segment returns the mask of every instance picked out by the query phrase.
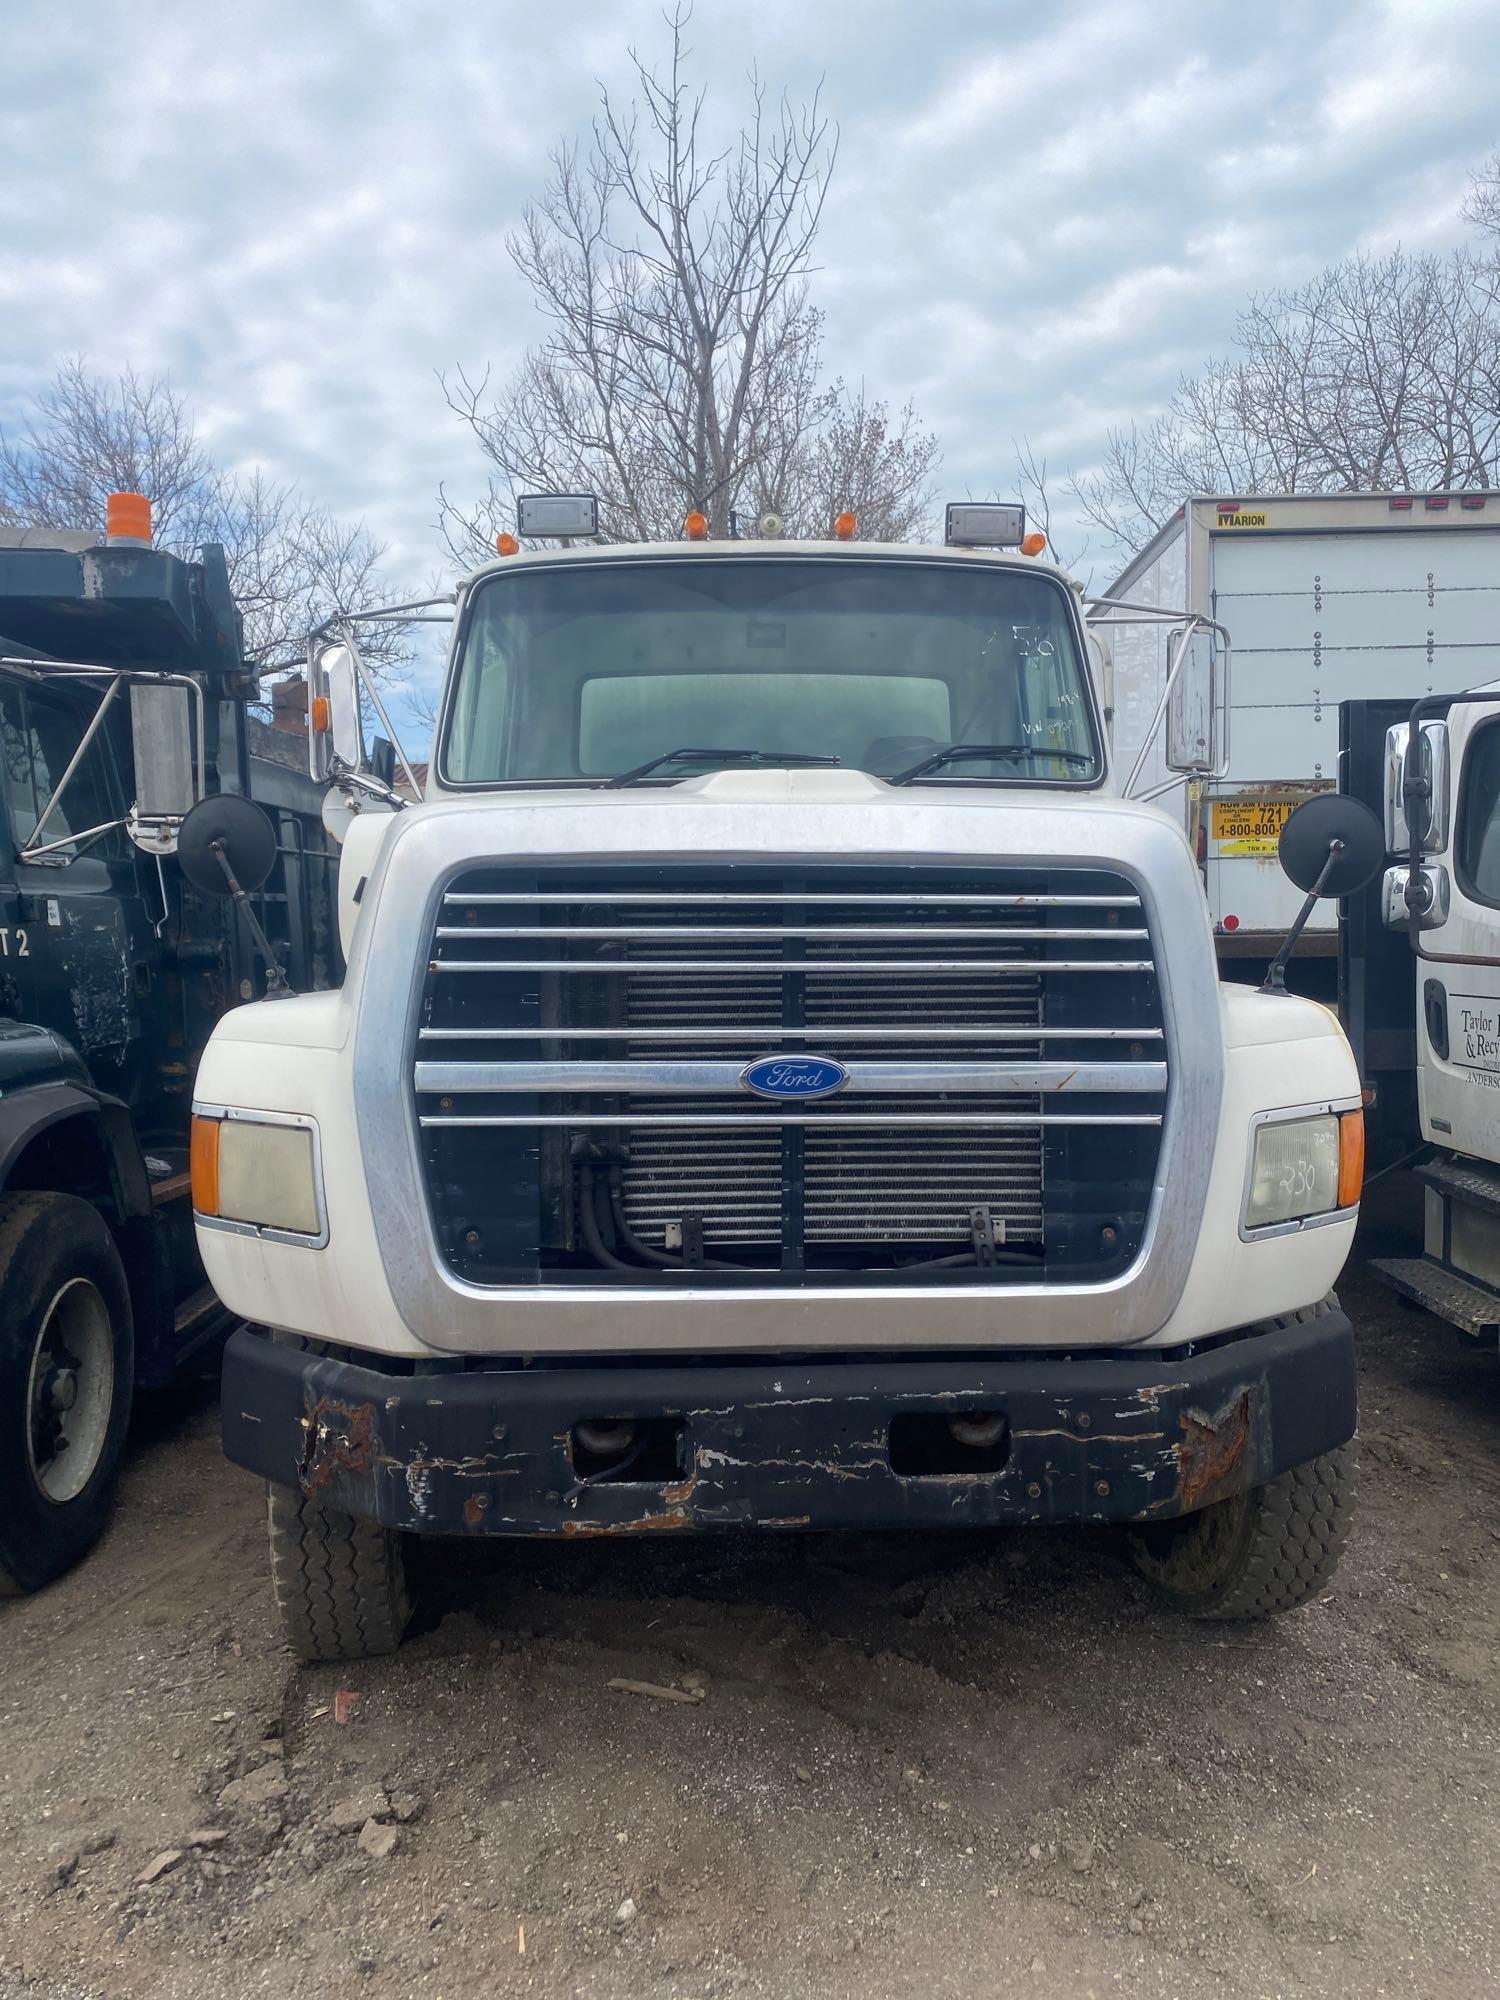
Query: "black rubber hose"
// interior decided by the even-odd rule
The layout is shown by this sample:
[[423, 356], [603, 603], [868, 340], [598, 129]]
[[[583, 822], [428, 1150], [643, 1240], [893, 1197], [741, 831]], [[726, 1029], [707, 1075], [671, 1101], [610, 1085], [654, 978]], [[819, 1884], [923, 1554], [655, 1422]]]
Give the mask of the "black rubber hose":
[[595, 1188], [593, 1167], [587, 1160], [580, 1163], [580, 1218], [585, 1245], [598, 1262], [606, 1267], [624, 1271], [635, 1271], [637, 1267], [616, 1256], [605, 1244], [600, 1230], [595, 1202]]
[[[893, 1268], [904, 1271], [978, 1265], [977, 1253], [971, 1251], [927, 1260], [918, 1260], [897, 1265]], [[996, 1248], [992, 1254], [995, 1263], [1013, 1266], [1033, 1266], [1040, 1270], [1043, 1259], [1026, 1252]]]
[[685, 1270], [702, 1269], [723, 1272], [767, 1273], [772, 1267], [747, 1266], [706, 1257], [701, 1267], [690, 1264], [684, 1258], [660, 1251], [647, 1244], [634, 1233], [624, 1215], [620, 1171], [612, 1167], [608, 1175], [610, 1213], [619, 1241], [644, 1260], [659, 1267]]

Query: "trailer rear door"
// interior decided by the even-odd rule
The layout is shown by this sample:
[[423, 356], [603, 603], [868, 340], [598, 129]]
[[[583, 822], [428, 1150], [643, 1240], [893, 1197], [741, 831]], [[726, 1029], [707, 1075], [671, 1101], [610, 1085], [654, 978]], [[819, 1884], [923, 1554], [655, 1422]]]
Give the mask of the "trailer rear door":
[[[1469, 688], [1500, 675], [1500, 530], [1489, 528], [1281, 534], [1242, 529], [1211, 534], [1212, 615], [1229, 627], [1235, 649], [1230, 774], [1206, 793], [1207, 879], [1214, 924], [1230, 937], [1281, 932], [1301, 901], [1276, 863], [1276, 841], [1283, 818], [1309, 792], [1337, 782], [1340, 702], [1388, 698], [1412, 701], [1425, 692]], [[1331, 905], [1323, 905], [1308, 928], [1332, 947], [1336, 925]]]

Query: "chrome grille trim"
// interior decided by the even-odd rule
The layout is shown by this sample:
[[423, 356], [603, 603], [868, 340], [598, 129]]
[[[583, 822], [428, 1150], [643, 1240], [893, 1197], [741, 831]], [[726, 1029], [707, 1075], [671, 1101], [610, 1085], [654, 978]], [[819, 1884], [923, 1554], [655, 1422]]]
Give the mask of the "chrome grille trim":
[[[843, 942], [976, 939], [974, 926], [851, 926], [847, 927], [789, 924], [782, 926], [596, 926], [574, 925], [496, 927], [468, 926], [440, 926], [435, 933], [438, 940], [570, 939], [663, 942], [710, 940], [780, 942], [788, 937]], [[992, 946], [997, 940], [1030, 942], [1059, 939], [1069, 942], [1138, 941], [1148, 938], [1146, 929], [1030, 927], [1010, 926], [982, 940]]]
[[[836, 1026], [815, 1024], [803, 1027], [774, 1026], [777, 1039], [825, 1040], [836, 1034], [840, 1041], [852, 1039], [950, 1041], [985, 1040], [1034, 1042], [1047, 1040], [1088, 1041], [1162, 1042], [1165, 1033], [1159, 1028], [1007, 1026], [984, 1023], [959, 1026], [906, 1024], [852, 1025], [843, 1021]], [[418, 1040], [475, 1042], [494, 1040], [554, 1041], [606, 1040], [696, 1042], [746, 1039], [743, 1021], [722, 1027], [688, 1026], [525, 1026], [461, 1028], [418, 1028]]]
[[[799, 796], [794, 786], [771, 806], [762, 799], [655, 792], [586, 800], [540, 795], [395, 815], [372, 860], [342, 1002], [352, 1033], [353, 1101], [377, 1253], [402, 1323], [426, 1350], [474, 1355], [728, 1354], [872, 1350], [1118, 1347], [1151, 1340], [1179, 1307], [1195, 1256], [1220, 1126], [1225, 1069], [1219, 985], [1197, 874], [1180, 833], [1163, 815], [1101, 796], [1038, 807], [1032, 795], [933, 798], [896, 792], [835, 801]], [[685, 855], [723, 874], [774, 866], [801, 873], [899, 869], [949, 880], [1003, 867], [1024, 875], [1108, 868], [1140, 899], [1163, 971], [1160, 994], [1170, 1075], [1154, 1186], [1141, 1247], [1129, 1267], [1099, 1280], [956, 1283], [939, 1276], [922, 1287], [916, 1316], [911, 1285], [892, 1279], [857, 1287], [811, 1274], [802, 1282], [762, 1272], [709, 1284], [689, 1277], [659, 1290], [602, 1274], [541, 1288], [532, 1278], [482, 1284], [451, 1269], [437, 1238], [410, 1070], [432, 989], [427, 968], [445, 894], [484, 870], [528, 870], [536, 893], [575, 903], [577, 878], [681, 869]], [[855, 899], [841, 882], [832, 901]], [[909, 905], [914, 888], [890, 897]]]
[[1039, 1126], [1070, 1127], [1160, 1127], [1162, 1114], [1055, 1114], [1031, 1112], [996, 1112], [899, 1111], [792, 1113], [768, 1110], [749, 1113], [686, 1109], [669, 1113], [623, 1112], [612, 1113], [424, 1114], [417, 1120], [422, 1128], [579, 1127], [731, 1127], [740, 1131], [758, 1126], [864, 1126], [883, 1129], [889, 1126], [1010, 1128], [1030, 1131]]
[[471, 907], [534, 905], [581, 907], [596, 903], [610, 907], [637, 906], [657, 907], [745, 905], [924, 906], [953, 906], [1012, 909], [1098, 907], [1140, 908], [1140, 897], [1127, 894], [1108, 894], [1099, 896], [1017, 893], [1010, 894], [918, 891], [906, 893], [851, 890], [847, 893], [769, 891], [761, 892], [626, 891], [592, 896], [589, 892], [521, 891], [510, 893], [481, 893], [447, 892], [442, 899], [444, 906]]
[[[740, 1088], [743, 1063], [637, 1060], [624, 1062], [520, 1061], [503, 1063], [419, 1062], [415, 1067], [415, 1088], [422, 1094], [724, 1093]], [[1087, 1064], [1040, 1062], [1009, 1064], [856, 1062], [850, 1063], [843, 1092], [946, 1092], [1154, 1094], [1165, 1092], [1167, 1075], [1165, 1063]]]
[[1155, 970], [1151, 959], [1113, 960], [1056, 960], [898, 959], [861, 961], [831, 958], [771, 962], [763, 960], [667, 960], [639, 958], [572, 960], [507, 959], [478, 961], [430, 960], [428, 969], [436, 975], [534, 972], [585, 977], [652, 973], [745, 975], [748, 971], [829, 975], [936, 974], [1004, 972], [1036, 974], [1109, 973], [1141, 973]]

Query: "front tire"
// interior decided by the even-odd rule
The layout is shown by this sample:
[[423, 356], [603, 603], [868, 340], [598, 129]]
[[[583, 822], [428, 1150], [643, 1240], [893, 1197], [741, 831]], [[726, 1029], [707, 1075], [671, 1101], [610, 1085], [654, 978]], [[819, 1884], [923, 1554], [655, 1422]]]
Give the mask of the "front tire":
[[1185, 1518], [1131, 1533], [1130, 1551], [1136, 1566], [1173, 1609], [1203, 1619], [1263, 1619], [1294, 1610], [1323, 1591], [1336, 1570], [1353, 1512], [1357, 1479], [1357, 1451], [1352, 1441], [1251, 1491], [1223, 1500]]
[[268, 1516], [273, 1583], [284, 1634], [294, 1653], [305, 1663], [368, 1658], [396, 1651], [412, 1612], [404, 1538], [397, 1533], [274, 1483], [268, 1487]]
[[128, 1283], [111, 1231], [96, 1210], [82, 1199], [54, 1192], [0, 1196], [0, 1594], [38, 1590], [74, 1566], [94, 1544], [104, 1526], [124, 1450], [133, 1390], [134, 1337]]

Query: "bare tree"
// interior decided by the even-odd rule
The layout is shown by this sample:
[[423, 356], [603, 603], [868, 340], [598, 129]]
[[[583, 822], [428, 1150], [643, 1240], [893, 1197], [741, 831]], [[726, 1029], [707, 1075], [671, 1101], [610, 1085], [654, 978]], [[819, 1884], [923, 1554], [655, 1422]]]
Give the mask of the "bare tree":
[[923, 431], [911, 403], [893, 415], [887, 403], [870, 397], [863, 383], [853, 392], [839, 379], [817, 403], [817, 422], [805, 430], [782, 461], [756, 467], [747, 489], [758, 511], [771, 507], [783, 513], [786, 531], [797, 538], [826, 536], [836, 516], [847, 509], [857, 514], [860, 537], [886, 541], [915, 540], [931, 529], [934, 493], [932, 479], [940, 455], [936, 435]]
[[1500, 149], [1496, 149], [1471, 176], [1469, 193], [1461, 211], [1463, 219], [1474, 225], [1491, 238], [1500, 239]]
[[921, 437], [914, 416], [819, 384], [821, 318], [809, 301], [810, 260], [838, 145], [816, 92], [805, 106], [771, 100], [752, 76], [750, 117], [734, 141], [716, 150], [706, 136], [705, 94], [687, 83], [689, 6], [682, 0], [668, 17], [670, 59], [663, 77], [632, 51], [639, 96], [626, 108], [604, 91], [587, 148], [561, 147], [547, 188], [507, 247], [548, 326], [544, 337], [504, 387], [459, 368], [441, 379], [448, 404], [472, 430], [493, 468], [484, 498], [468, 507], [440, 492], [440, 523], [452, 553], [466, 561], [491, 550], [496, 529], [511, 526], [514, 494], [529, 487], [597, 493], [606, 539], [657, 539], [675, 537], [688, 506], [703, 510], [715, 535], [727, 533], [733, 512], [772, 506], [794, 518], [865, 492], [870, 519], [920, 521], [936, 446]]
[[1491, 485], [1500, 477], [1500, 316], [1490, 268], [1468, 251], [1412, 258], [1398, 250], [1383, 258], [1351, 257], [1332, 266], [1307, 286], [1254, 299], [1237, 320], [1236, 351], [1181, 382], [1162, 413], [1151, 422], [1109, 432], [1101, 466], [1071, 482], [1079, 510], [1125, 551], [1138, 551], [1189, 494], [1220, 492], [1293, 493]]
[[[303, 498], [293, 486], [273, 484], [258, 469], [242, 477], [221, 472], [200, 440], [186, 405], [164, 377], [143, 378], [128, 368], [113, 381], [91, 375], [80, 357], [63, 361], [16, 436], [0, 435], [0, 522], [58, 528], [102, 526], [110, 491], [141, 491], [151, 500], [156, 544], [189, 557], [206, 541], [223, 545], [233, 591], [244, 617], [246, 657], [256, 667], [299, 652], [304, 632], [334, 613], [365, 611], [390, 598], [378, 579], [384, 548], [359, 524], [345, 522]], [[367, 654], [375, 666], [395, 667], [408, 656], [400, 627], [373, 628]]]

